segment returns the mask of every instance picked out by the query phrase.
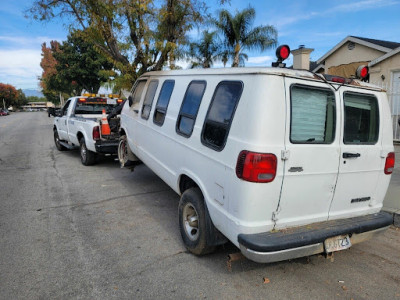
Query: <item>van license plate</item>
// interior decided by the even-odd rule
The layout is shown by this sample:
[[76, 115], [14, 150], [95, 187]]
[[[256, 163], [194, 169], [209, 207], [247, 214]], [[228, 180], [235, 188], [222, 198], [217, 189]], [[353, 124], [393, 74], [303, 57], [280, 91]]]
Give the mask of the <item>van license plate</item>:
[[340, 235], [342, 236], [338, 236], [326, 239], [324, 243], [325, 248], [325, 252], [328, 253], [342, 250], [347, 249], [351, 247], [351, 242], [349, 236], [350, 235]]

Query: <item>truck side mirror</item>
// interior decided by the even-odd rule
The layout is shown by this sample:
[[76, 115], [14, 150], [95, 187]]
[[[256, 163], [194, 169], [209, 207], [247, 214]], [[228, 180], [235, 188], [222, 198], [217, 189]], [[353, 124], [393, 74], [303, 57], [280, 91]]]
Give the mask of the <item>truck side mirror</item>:
[[129, 106], [132, 106], [133, 102], [133, 99], [131, 95], [130, 94], [128, 98], [129, 104]]

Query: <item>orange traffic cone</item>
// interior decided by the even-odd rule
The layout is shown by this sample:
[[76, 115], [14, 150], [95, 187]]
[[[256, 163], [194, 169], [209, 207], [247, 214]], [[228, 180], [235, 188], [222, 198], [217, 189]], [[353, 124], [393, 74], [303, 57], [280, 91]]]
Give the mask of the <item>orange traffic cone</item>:
[[108, 122], [107, 117], [105, 111], [105, 109], [103, 109], [102, 112], [101, 129], [102, 136], [103, 135], [110, 135], [111, 133], [111, 131]]

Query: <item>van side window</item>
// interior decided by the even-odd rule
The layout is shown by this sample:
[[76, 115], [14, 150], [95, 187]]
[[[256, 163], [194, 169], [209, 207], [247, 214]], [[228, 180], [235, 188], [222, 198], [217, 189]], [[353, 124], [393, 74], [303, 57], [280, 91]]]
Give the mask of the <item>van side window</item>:
[[174, 88], [175, 81], [173, 80], [166, 80], [163, 84], [157, 102], [155, 109], [153, 118], [153, 122], [158, 125], [161, 126], [163, 125], [168, 106], [172, 92]]
[[379, 129], [379, 111], [376, 97], [372, 95], [360, 94], [346, 92], [344, 95], [344, 144], [374, 144], [378, 141]]
[[178, 117], [176, 128], [177, 133], [182, 135], [186, 137], [190, 137], [194, 127], [195, 122], [201, 101], [205, 91], [206, 85], [206, 81], [192, 81], [189, 85], [186, 91], [180, 110]]
[[333, 142], [335, 137], [336, 111], [335, 98], [334, 94], [330, 89], [326, 89], [299, 85], [293, 85], [291, 88], [291, 113], [290, 136], [290, 142], [300, 144], [304, 143], [329, 144]]
[[135, 86], [133, 92], [132, 90], [133, 96], [132, 94], [133, 104], [138, 103], [139, 103], [145, 86], [146, 84], [146, 80], [140, 80]]
[[158, 85], [158, 80], [151, 80], [149, 84], [147, 90], [144, 100], [141, 115], [141, 117], [146, 120], [149, 118], [150, 113], [152, 104]]
[[243, 83], [239, 81], [222, 81], [217, 86], [212, 99], [204, 124], [202, 134], [202, 143], [207, 146], [215, 150], [220, 151], [224, 148], [227, 139], [234, 113], [243, 90]]

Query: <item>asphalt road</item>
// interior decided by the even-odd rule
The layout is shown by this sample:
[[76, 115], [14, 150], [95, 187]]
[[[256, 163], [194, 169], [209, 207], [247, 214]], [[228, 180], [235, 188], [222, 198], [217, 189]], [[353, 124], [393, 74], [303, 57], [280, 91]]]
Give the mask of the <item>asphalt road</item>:
[[227, 264], [227, 256], [238, 251], [233, 245], [229, 244], [218, 249], [216, 253], [201, 258], [188, 254], [180, 238], [177, 214], [178, 196], [143, 164], [133, 172], [121, 169], [112, 158], [102, 159], [96, 166], [86, 167], [81, 164], [78, 151], [58, 152], [54, 146], [52, 134], [52, 118], [48, 118], [46, 112], [25, 112], [0, 118], [0, 299], [233, 299], [400, 299], [400, 229], [392, 228], [375, 240], [356, 245], [348, 250], [335, 253], [332, 260], [320, 255], [271, 264], [258, 264], [244, 259], [232, 262], [230, 269]]

